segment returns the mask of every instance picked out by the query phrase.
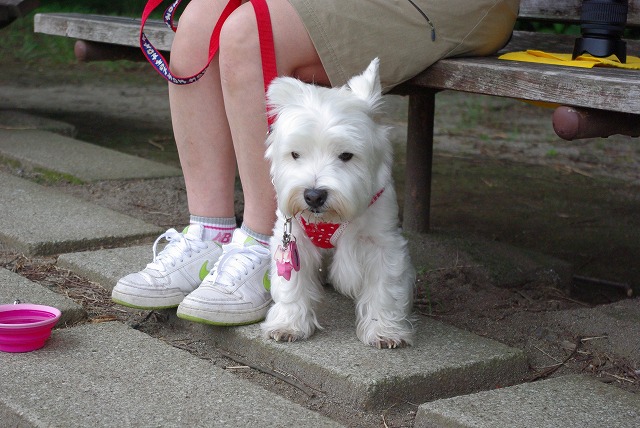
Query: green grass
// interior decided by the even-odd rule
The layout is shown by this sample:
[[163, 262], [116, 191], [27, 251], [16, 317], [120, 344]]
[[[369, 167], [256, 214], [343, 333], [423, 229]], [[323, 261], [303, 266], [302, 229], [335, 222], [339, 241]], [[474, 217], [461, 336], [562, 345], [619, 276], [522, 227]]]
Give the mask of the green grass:
[[93, 62], [84, 65], [80, 68], [74, 69], [78, 62], [75, 57], [74, 52], [75, 40], [70, 38], [34, 33], [33, 28], [34, 12], [27, 16], [14, 22], [0, 31], [0, 54], [3, 68], [18, 66], [26, 71], [47, 71], [46, 68], [65, 70], [74, 78], [80, 78], [91, 71], [108, 72], [122, 72], [139, 70], [148, 66], [145, 62], [135, 62], [122, 60], [116, 61]]
[[[140, 17], [146, 1], [142, 0], [117, 1], [99, 0], [84, 0], [80, 2], [73, 2], [57, 0], [41, 0], [41, 6], [25, 17], [17, 20], [0, 30], [0, 57], [3, 63], [8, 62], [19, 62], [25, 66], [37, 66], [42, 67], [72, 64], [76, 62], [73, 50], [75, 40], [69, 38], [33, 33], [35, 13], [88, 13]], [[102, 62], [96, 67], [101, 67], [106, 70], [117, 70], [131, 68], [132, 64], [126, 61]], [[156, 18], [160, 17], [163, 11], [162, 7], [152, 16]]]
[[547, 151], [546, 156], [546, 157], [550, 158], [554, 158], [558, 157], [559, 154], [557, 150], [555, 149], [551, 149]]
[[44, 184], [49, 185], [53, 184], [66, 183], [77, 185], [84, 184], [84, 181], [70, 174], [57, 172], [46, 168], [30, 166], [24, 164], [20, 161], [3, 156], [0, 156], [0, 163], [5, 165], [15, 171], [20, 171], [23, 176], [39, 184]]
[[92, 13], [118, 15], [131, 16], [139, 16], [144, 8], [147, 0], [86, 0], [71, 2], [67, 0], [41, 0], [38, 11], [43, 12], [61, 12], [84, 13]]
[[43, 60], [45, 64], [64, 64], [69, 63], [75, 60], [73, 49], [74, 40], [61, 37], [54, 37], [33, 33], [33, 20], [34, 12], [24, 18], [16, 20], [11, 24], [0, 31], [0, 38], [4, 42], [0, 44], [0, 56], [4, 61], [19, 61], [25, 64], [32, 64]]
[[84, 181], [70, 174], [58, 172], [44, 168], [37, 167], [33, 169], [33, 181], [39, 184], [51, 184], [51, 185], [63, 183], [67, 183], [75, 185], [80, 185], [84, 184]]
[[21, 168], [22, 168], [22, 164], [18, 161], [14, 159], [8, 158], [4, 156], [0, 156], [0, 163], [4, 164], [8, 166], [12, 169], [17, 170]]

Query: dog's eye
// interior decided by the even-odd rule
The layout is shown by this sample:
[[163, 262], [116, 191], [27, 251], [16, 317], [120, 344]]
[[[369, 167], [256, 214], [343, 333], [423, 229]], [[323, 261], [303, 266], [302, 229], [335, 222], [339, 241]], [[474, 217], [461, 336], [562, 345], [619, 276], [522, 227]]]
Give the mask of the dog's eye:
[[301, 155], [297, 152], [291, 152], [291, 155], [294, 160], [299, 158], [300, 156]]
[[344, 162], [346, 162], [352, 159], [353, 158], [353, 154], [352, 153], [344, 152], [339, 155], [338, 158]]

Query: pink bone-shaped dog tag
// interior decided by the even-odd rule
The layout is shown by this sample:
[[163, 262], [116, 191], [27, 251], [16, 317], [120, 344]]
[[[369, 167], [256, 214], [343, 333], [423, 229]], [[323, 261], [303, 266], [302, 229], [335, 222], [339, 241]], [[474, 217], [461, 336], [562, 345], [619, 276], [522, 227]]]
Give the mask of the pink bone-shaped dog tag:
[[290, 242], [286, 246], [279, 245], [275, 253], [274, 258], [276, 262], [277, 274], [286, 280], [289, 281], [291, 277], [291, 271], [295, 270], [296, 272], [300, 270], [300, 259], [295, 240]]

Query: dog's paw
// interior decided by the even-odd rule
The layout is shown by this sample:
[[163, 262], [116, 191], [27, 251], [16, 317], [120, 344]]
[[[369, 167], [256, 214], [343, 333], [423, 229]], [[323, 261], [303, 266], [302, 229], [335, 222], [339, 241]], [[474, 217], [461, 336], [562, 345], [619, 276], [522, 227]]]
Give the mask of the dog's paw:
[[278, 342], [294, 342], [298, 340], [304, 339], [304, 335], [300, 334], [295, 334], [289, 331], [274, 331], [269, 333], [269, 337], [274, 340]]
[[403, 348], [411, 346], [411, 343], [402, 339], [393, 339], [388, 338], [384, 339], [379, 339], [371, 345], [380, 349], [390, 349]]
[[298, 302], [285, 304], [281, 302], [276, 302], [269, 311], [265, 320], [261, 325], [263, 337], [281, 342], [292, 342], [309, 338], [314, 332], [316, 328], [320, 328], [313, 310]]

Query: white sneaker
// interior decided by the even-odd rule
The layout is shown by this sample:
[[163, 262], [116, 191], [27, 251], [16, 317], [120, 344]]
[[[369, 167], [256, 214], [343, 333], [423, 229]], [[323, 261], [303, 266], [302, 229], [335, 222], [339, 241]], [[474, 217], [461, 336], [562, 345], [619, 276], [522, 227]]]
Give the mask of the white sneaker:
[[[202, 241], [204, 228], [199, 225], [190, 225], [182, 234], [171, 228], [158, 237], [153, 246], [154, 259], [140, 272], [127, 275], [119, 280], [112, 292], [112, 301], [125, 306], [141, 309], [161, 309], [177, 307], [184, 297], [200, 285], [222, 253], [221, 245], [214, 241]], [[157, 245], [164, 237], [169, 242], [161, 252], [156, 254]]]
[[191, 293], [180, 303], [177, 312], [179, 318], [212, 325], [240, 325], [256, 323], [264, 319], [271, 303], [269, 274], [270, 260], [270, 254], [269, 249], [257, 243], [254, 239], [249, 237], [240, 229], [236, 229], [233, 235], [232, 242], [222, 247], [224, 252], [210, 273], [196, 290]]

